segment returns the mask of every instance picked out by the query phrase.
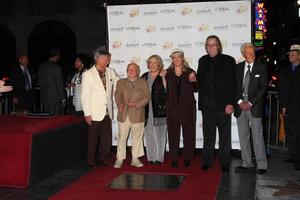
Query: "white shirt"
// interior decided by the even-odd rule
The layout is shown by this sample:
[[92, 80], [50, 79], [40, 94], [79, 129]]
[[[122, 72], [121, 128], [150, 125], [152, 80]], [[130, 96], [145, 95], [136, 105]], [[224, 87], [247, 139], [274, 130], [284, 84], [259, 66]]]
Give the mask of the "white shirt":
[[250, 63], [250, 64], [246, 62], [245, 61], [244, 72], [244, 79], [245, 77], [245, 76], [248, 70], [248, 65], [250, 65], [250, 74], [252, 72], [253, 64], [255, 63]]

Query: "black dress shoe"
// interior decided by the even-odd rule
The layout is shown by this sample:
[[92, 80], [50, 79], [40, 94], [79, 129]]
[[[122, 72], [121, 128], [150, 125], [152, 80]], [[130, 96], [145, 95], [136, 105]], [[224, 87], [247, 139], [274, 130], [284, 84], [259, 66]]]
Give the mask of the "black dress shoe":
[[188, 160], [184, 160], [184, 165], [187, 169], [187, 167], [191, 167], [191, 162]]
[[297, 171], [299, 171], [300, 170], [300, 166], [296, 166], [293, 168]]
[[237, 166], [236, 168], [235, 166], [235, 171], [236, 173], [245, 172], [249, 172], [253, 170], [254, 168], [253, 167], [249, 167]]
[[172, 161], [171, 166], [174, 168], [178, 168], [179, 166], [177, 159], [176, 161]]
[[87, 168], [88, 166], [88, 170], [94, 170], [98, 167], [96, 165], [92, 165], [88, 164]]
[[261, 175], [266, 173], [266, 169], [258, 169], [256, 172], [256, 173]]
[[156, 161], [155, 160], [154, 165], [161, 165], [163, 163], [159, 161]]
[[153, 161], [149, 161], [147, 162], [149, 165], [153, 165], [155, 163]]
[[206, 164], [203, 164], [201, 168], [203, 170], [207, 170], [212, 167]]
[[97, 166], [102, 166], [109, 167], [113, 167], [113, 164], [108, 161], [103, 161], [99, 162]]
[[229, 168], [227, 167], [222, 167], [222, 172], [225, 173], [229, 173]]
[[105, 162], [101, 164], [105, 165], [103, 166], [109, 167], [113, 167], [113, 164], [109, 162]]
[[282, 161], [288, 163], [293, 163], [293, 158], [291, 157]]

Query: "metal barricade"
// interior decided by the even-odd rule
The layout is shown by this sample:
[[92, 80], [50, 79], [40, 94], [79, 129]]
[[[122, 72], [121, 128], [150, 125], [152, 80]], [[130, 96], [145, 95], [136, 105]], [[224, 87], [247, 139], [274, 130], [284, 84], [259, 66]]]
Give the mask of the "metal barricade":
[[279, 100], [277, 91], [268, 91], [267, 94], [266, 108], [264, 124], [266, 133], [265, 135], [267, 143], [267, 149], [273, 148], [278, 149], [286, 149], [286, 144], [285, 137], [283, 141], [281, 141], [279, 137], [280, 129], [280, 111]]

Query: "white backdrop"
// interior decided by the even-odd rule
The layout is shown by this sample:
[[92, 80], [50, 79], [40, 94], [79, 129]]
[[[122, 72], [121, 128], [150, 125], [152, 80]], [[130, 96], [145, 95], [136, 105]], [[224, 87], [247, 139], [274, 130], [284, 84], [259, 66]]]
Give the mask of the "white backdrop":
[[[107, 6], [108, 21], [109, 49], [112, 54], [112, 60], [111, 65], [122, 78], [126, 77], [126, 67], [128, 63], [135, 62], [141, 66], [141, 73], [147, 71], [146, 61], [149, 56], [153, 54], [159, 54], [163, 59], [165, 68], [169, 67], [170, 61], [169, 54], [172, 49], [179, 48], [185, 52], [185, 56], [189, 64], [193, 69], [197, 70], [198, 59], [205, 54], [205, 41], [206, 37], [213, 34], [220, 37], [223, 47], [223, 52], [232, 56], [239, 62], [243, 59], [240, 54], [240, 47], [242, 43], [251, 41], [251, 1], [228, 1], [224, 2], [205, 2], [195, 3], [161, 4], [131, 5], [121, 6]], [[197, 112], [197, 120], [196, 147], [201, 149], [203, 145], [202, 126], [202, 119], [201, 112]], [[240, 149], [235, 118], [232, 119], [232, 148], [236, 149]], [[117, 126], [117, 122], [113, 120], [113, 143], [115, 146], [118, 132]]]

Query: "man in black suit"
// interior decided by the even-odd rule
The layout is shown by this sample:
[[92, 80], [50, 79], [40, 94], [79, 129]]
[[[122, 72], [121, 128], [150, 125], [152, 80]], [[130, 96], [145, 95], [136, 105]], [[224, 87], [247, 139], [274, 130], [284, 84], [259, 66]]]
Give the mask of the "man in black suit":
[[33, 72], [28, 66], [28, 57], [25, 55], [20, 55], [18, 59], [19, 65], [12, 69], [12, 70], [10, 74], [11, 80], [12, 87], [13, 85], [12, 100], [13, 104], [15, 105], [17, 109], [24, 109], [29, 111], [33, 111], [32, 110], [34, 102], [34, 92], [33, 88], [36, 80]]
[[204, 141], [202, 155], [203, 155], [204, 163], [201, 169], [206, 170], [211, 167], [214, 159], [214, 153], [216, 138], [216, 129], [218, 126], [219, 136], [219, 155], [223, 172], [228, 172], [231, 159], [231, 115], [233, 112], [235, 100], [236, 83], [235, 82], [235, 61], [233, 57], [223, 54], [222, 53], [222, 46], [220, 40], [217, 36], [213, 35], [207, 38], [206, 43], [206, 47], [207, 55], [202, 56], [199, 60], [197, 75], [197, 80], [199, 85], [198, 90], [199, 94], [198, 103], [198, 109], [202, 111], [203, 123], [203, 131]]
[[[280, 68], [278, 91], [281, 110], [284, 117], [284, 122], [288, 151], [290, 158], [284, 161], [289, 162], [296, 161], [295, 157], [297, 152], [299, 152], [299, 145], [296, 145], [297, 137], [297, 133], [300, 133], [299, 127], [296, 119], [299, 115], [299, 109], [298, 111], [300, 101], [299, 96], [299, 87], [296, 87], [299, 85], [300, 61], [300, 44], [293, 44], [290, 48], [288, 53], [289, 61], [290, 63]], [[300, 170], [300, 163], [294, 162], [296, 169]]]
[[268, 163], [267, 162], [263, 132], [262, 119], [265, 95], [268, 81], [267, 70], [265, 65], [255, 61], [255, 47], [250, 43], [244, 43], [241, 48], [241, 52], [245, 59], [245, 61], [237, 65], [237, 73], [236, 77], [237, 85], [237, 94], [235, 110], [234, 114], [237, 119], [238, 130], [239, 134], [242, 161], [241, 165], [235, 168], [235, 172], [241, 172], [253, 169], [252, 155], [250, 141], [250, 127], [251, 131], [254, 151], [256, 159], [257, 171], [258, 174], [263, 174], [266, 172]]
[[300, 170], [300, 103], [299, 105], [300, 99], [300, 69], [299, 65], [296, 69], [295, 82], [295, 96], [294, 100], [295, 104], [296, 104], [294, 114], [295, 112], [295, 125], [296, 123], [295, 129], [292, 130], [296, 133], [294, 133], [296, 136], [296, 147], [294, 151], [295, 153], [294, 160], [294, 164], [295, 170]]
[[40, 85], [41, 103], [43, 104], [45, 112], [47, 112], [53, 115], [61, 115], [62, 113], [62, 107], [65, 101], [65, 93], [64, 88], [63, 75], [61, 67], [57, 64], [60, 58], [60, 54], [59, 50], [55, 49], [51, 49], [49, 52], [49, 59], [45, 62], [40, 65], [39, 70], [39, 81]]

